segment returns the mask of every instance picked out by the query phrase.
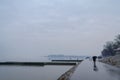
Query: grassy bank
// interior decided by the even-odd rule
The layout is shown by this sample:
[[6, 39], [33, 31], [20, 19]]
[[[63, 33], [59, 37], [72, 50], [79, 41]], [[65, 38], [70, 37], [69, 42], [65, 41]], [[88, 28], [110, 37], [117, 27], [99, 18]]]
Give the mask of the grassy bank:
[[120, 68], [120, 55], [114, 55], [116, 56], [112, 56], [106, 57], [99, 61], [101, 62], [109, 64]]

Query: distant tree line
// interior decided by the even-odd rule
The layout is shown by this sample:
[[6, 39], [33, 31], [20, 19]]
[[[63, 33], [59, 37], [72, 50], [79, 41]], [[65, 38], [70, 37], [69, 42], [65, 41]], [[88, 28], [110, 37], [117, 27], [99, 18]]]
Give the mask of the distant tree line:
[[118, 35], [117, 35], [115, 39], [113, 40], [115, 41], [109, 41], [105, 43], [107, 44], [105, 44], [103, 49], [102, 52], [101, 52], [103, 57], [112, 56], [119, 54], [120, 54], [120, 34]]

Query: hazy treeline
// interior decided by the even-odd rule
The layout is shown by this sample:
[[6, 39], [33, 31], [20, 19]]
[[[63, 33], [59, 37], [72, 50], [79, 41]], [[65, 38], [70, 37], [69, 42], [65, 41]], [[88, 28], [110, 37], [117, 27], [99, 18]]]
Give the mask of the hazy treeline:
[[102, 52], [101, 52], [103, 57], [112, 56], [119, 54], [120, 54], [120, 34], [116, 36], [114, 40], [115, 41], [109, 41], [105, 43], [107, 44], [105, 44], [103, 49]]

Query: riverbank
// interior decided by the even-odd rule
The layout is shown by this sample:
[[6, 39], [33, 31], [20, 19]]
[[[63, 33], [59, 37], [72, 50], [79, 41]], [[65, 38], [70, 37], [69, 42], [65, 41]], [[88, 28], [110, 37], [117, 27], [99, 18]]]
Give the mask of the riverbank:
[[53, 62], [80, 62], [84, 60], [82, 60], [50, 60]]
[[57, 80], [69, 80], [72, 75], [76, 69], [77, 67], [82, 61], [80, 62], [67, 71], [58, 78]]
[[38, 66], [51, 65], [76, 65], [76, 63], [74, 62], [0, 62], [0, 65], [18, 65], [31, 66]]
[[98, 61], [105, 63], [115, 66], [120, 68], [120, 55], [114, 55], [116, 56], [112, 56], [106, 57]]

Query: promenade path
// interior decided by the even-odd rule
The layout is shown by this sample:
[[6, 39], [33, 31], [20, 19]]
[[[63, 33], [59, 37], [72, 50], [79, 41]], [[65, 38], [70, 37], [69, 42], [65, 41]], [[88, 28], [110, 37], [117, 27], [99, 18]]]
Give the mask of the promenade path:
[[99, 62], [98, 63], [97, 61], [95, 66], [92, 61], [86, 60], [84, 60], [77, 68], [76, 70], [71, 77], [70, 80], [120, 80], [120, 68], [115, 67], [110, 65]]

